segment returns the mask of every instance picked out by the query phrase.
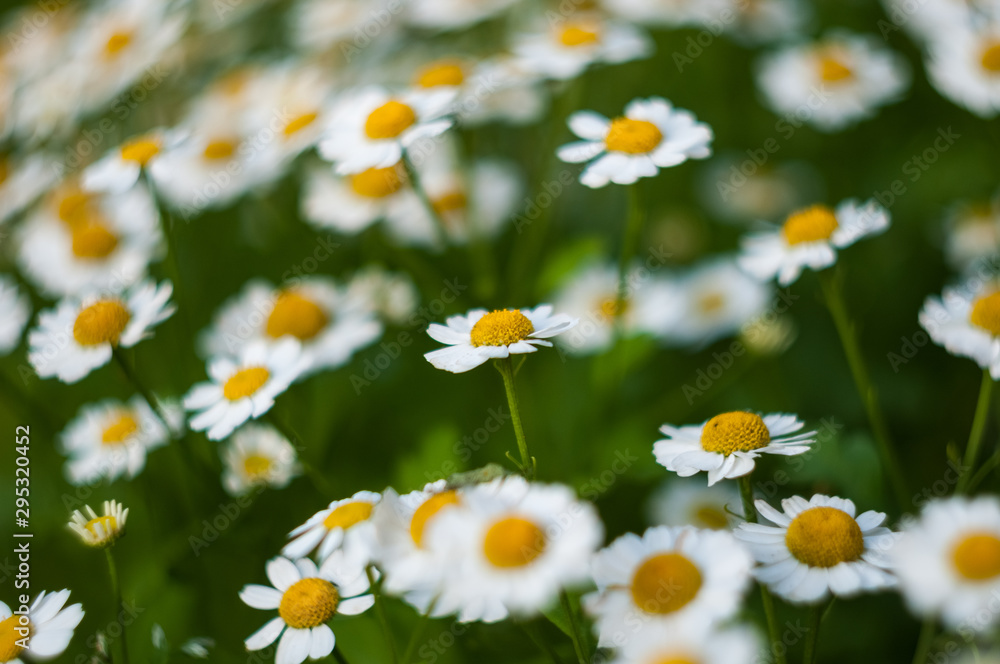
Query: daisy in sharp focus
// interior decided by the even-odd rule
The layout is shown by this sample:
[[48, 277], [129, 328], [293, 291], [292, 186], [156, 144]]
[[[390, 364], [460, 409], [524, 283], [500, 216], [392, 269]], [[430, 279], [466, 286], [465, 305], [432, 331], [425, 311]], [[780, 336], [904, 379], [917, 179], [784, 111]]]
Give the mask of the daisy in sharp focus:
[[239, 426], [251, 418], [256, 419], [271, 409], [275, 398], [286, 390], [311, 365], [311, 357], [303, 351], [298, 339], [288, 338], [271, 345], [259, 340], [244, 345], [236, 358], [227, 355], [210, 359], [207, 370], [211, 380], [194, 385], [184, 398], [184, 407], [193, 413], [188, 424], [193, 431], [206, 431], [209, 440], [221, 440], [227, 437]]
[[766, 652], [757, 633], [751, 627], [735, 626], [713, 629], [703, 626], [667, 626], [660, 630], [646, 630], [621, 644], [616, 657], [611, 660], [611, 664], [747, 664], [760, 662], [761, 652]]
[[129, 509], [123, 508], [122, 504], [114, 500], [103, 502], [103, 514], [99, 515], [87, 504], [85, 508], [86, 516], [77, 509], [71, 516], [71, 520], [68, 525], [70, 529], [74, 531], [87, 546], [98, 548], [106, 548], [112, 545], [125, 534], [126, 526]]
[[965, 25], [939, 28], [931, 41], [926, 65], [930, 81], [941, 94], [955, 103], [984, 118], [994, 118], [1000, 110], [1000, 15], [979, 26]]
[[722, 483], [707, 488], [702, 482], [691, 479], [670, 478], [650, 497], [647, 507], [650, 523], [654, 525], [677, 526], [690, 525], [701, 529], [714, 530], [727, 530], [736, 525], [743, 517], [743, 507], [737, 487], [732, 483]]
[[358, 574], [345, 574], [335, 556], [319, 568], [310, 560], [305, 558], [294, 561], [279, 557], [268, 561], [266, 568], [267, 577], [273, 586], [247, 585], [240, 591], [240, 599], [250, 607], [266, 610], [277, 610], [278, 615], [244, 641], [248, 651], [262, 650], [278, 640], [275, 664], [300, 664], [307, 659], [320, 659], [329, 656], [335, 646], [335, 635], [327, 623], [337, 615], [358, 615], [373, 606], [374, 598], [369, 593], [369, 581], [363, 570]]
[[491, 359], [507, 358], [511, 355], [536, 352], [539, 346], [551, 347], [553, 343], [549, 339], [572, 328], [578, 321], [565, 314], [552, 314], [552, 305], [541, 305], [533, 309], [505, 309], [488, 312], [484, 309], [474, 309], [463, 315], [450, 316], [445, 325], [431, 324], [426, 331], [430, 337], [449, 347], [425, 353], [425, 358], [436, 368], [456, 373], [463, 373], [481, 365]]
[[75, 383], [94, 370], [108, 363], [115, 347], [129, 348], [152, 335], [152, 329], [171, 316], [176, 308], [169, 302], [173, 287], [168, 280], [158, 285], [147, 280], [133, 286], [121, 296], [92, 294], [79, 298], [65, 298], [53, 309], [42, 311], [38, 318], [38, 326], [30, 331], [28, 337], [29, 344], [28, 361], [41, 378], [55, 377], [66, 383]]
[[224, 462], [223, 485], [231, 495], [238, 496], [263, 486], [278, 489], [284, 488], [293, 479], [302, 473], [294, 446], [281, 434], [271, 426], [257, 423], [251, 423], [243, 426], [232, 435], [221, 452]]
[[653, 43], [647, 34], [639, 28], [627, 22], [603, 19], [599, 15], [576, 12], [572, 18], [553, 21], [542, 30], [517, 36], [512, 49], [524, 69], [550, 79], [566, 80], [576, 78], [594, 63], [618, 64], [648, 57], [653, 53]]
[[344, 95], [332, 110], [324, 136], [318, 145], [320, 156], [335, 164], [336, 172], [342, 175], [356, 173], [372, 168], [388, 168], [400, 162], [406, 148], [421, 140], [435, 137], [447, 131], [454, 123], [447, 114], [456, 93], [450, 89], [411, 90], [395, 95], [381, 87], [367, 87]]
[[0, 356], [7, 355], [19, 345], [25, 327], [31, 315], [31, 302], [27, 295], [23, 293], [16, 282], [8, 275], [0, 274]]
[[592, 111], [582, 111], [572, 114], [568, 121], [571, 130], [583, 140], [562, 146], [557, 152], [559, 159], [571, 163], [589, 162], [579, 181], [588, 187], [599, 188], [611, 183], [620, 184], [632, 184], [642, 177], [652, 177], [658, 174], [660, 168], [676, 166], [690, 159], [707, 158], [711, 153], [710, 144], [713, 138], [712, 129], [706, 124], [698, 122], [689, 111], [674, 108], [666, 99], [655, 97], [647, 99], [636, 99], [629, 103], [623, 116], [610, 120]]
[[729, 532], [701, 530], [688, 526], [678, 528], [662, 526], [648, 529], [641, 537], [632, 533], [621, 536], [593, 557], [592, 574], [598, 590], [584, 598], [585, 605], [595, 618], [600, 647], [611, 647], [635, 639], [648, 632], [659, 633], [673, 625], [687, 630], [714, 625], [733, 616], [739, 609], [749, 584], [752, 559]]
[[742, 523], [734, 533], [761, 565], [754, 570], [754, 576], [775, 594], [791, 602], [813, 604], [820, 602], [832, 594], [838, 597], [850, 597], [861, 593], [894, 588], [896, 583], [887, 554], [894, 541], [893, 533], [882, 525], [887, 517], [884, 513], [868, 511], [856, 516], [855, 504], [850, 500], [816, 494], [809, 500], [796, 496], [782, 500], [782, 513], [760, 499], [755, 502], [759, 514], [777, 526], [754, 523]]
[[852, 198], [841, 203], [835, 210], [823, 205], [816, 205], [791, 213], [780, 229], [748, 235], [743, 238], [739, 264], [742, 269], [762, 281], [777, 278], [779, 285], [786, 286], [796, 281], [805, 267], [820, 270], [835, 264], [838, 249], [842, 249], [867, 236], [884, 232], [890, 225], [889, 212], [873, 199], [861, 204]]
[[821, 42], [787, 47], [762, 59], [756, 80], [768, 105], [777, 113], [789, 116], [810, 109], [805, 121], [822, 131], [837, 131], [873, 115], [878, 108], [898, 100], [909, 86], [909, 69], [902, 58], [884, 47], [882, 40], [842, 32], [831, 34]]
[[54, 593], [40, 592], [29, 606], [28, 616], [15, 615], [7, 604], [0, 600], [0, 661], [9, 664], [24, 664], [24, 660], [43, 661], [57, 657], [65, 651], [85, 613], [79, 603], [65, 607], [71, 593], [65, 589]]
[[163, 153], [175, 147], [185, 139], [184, 133], [177, 130], [155, 129], [149, 132], [132, 138], [105, 154], [102, 158], [85, 168], [82, 175], [82, 186], [86, 191], [120, 193], [130, 190], [138, 181], [143, 171], [153, 171], [155, 165]]
[[988, 282], [973, 278], [962, 286], [945, 289], [941, 297], [928, 297], [919, 315], [919, 322], [934, 342], [942, 346], [951, 354], [972, 359], [983, 369], [988, 369], [994, 380], [1000, 380], [1000, 287], [994, 282]]
[[815, 431], [797, 433], [805, 426], [796, 416], [787, 414], [771, 414], [762, 416], [752, 412], [736, 411], [720, 414], [699, 425], [676, 427], [664, 424], [659, 430], [668, 437], [653, 444], [653, 453], [659, 464], [683, 477], [691, 476], [699, 472], [707, 472], [709, 487], [722, 480], [741, 477], [753, 471], [756, 458], [763, 454], [791, 456], [806, 453], [815, 439]]
[[961, 628], [982, 633], [995, 627], [1000, 616], [994, 609], [997, 595], [1000, 590], [1000, 503], [994, 495], [974, 498], [956, 497], [930, 502], [924, 507], [918, 520], [905, 526], [890, 554], [894, 569], [899, 578], [900, 591], [913, 612], [921, 616], [939, 616], [949, 628]]
[[371, 519], [373, 511], [381, 498], [380, 494], [368, 491], [359, 491], [349, 498], [331, 502], [328, 507], [318, 512], [289, 533], [290, 542], [283, 547], [282, 555], [291, 558], [305, 557], [316, 549], [318, 560], [325, 560], [339, 550], [344, 560], [354, 562], [362, 569], [374, 558], [376, 536], [374, 523]]

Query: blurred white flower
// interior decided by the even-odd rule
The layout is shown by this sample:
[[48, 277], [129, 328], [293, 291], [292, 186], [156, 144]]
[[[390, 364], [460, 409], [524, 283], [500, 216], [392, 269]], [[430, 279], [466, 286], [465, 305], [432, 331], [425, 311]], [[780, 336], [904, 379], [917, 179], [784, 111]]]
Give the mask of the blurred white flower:
[[[16, 158], [0, 153], [0, 226], [33, 203], [54, 185], [60, 175], [60, 165], [53, 156], [44, 153], [34, 152]], [[2, 130], [2, 116], [0, 116], [0, 130]]]
[[31, 315], [31, 302], [27, 295], [23, 293], [11, 276], [4, 274], [0, 274], [0, 356], [10, 354], [19, 344], [25, 327]]
[[648, 505], [649, 518], [652, 525], [679, 526], [690, 525], [698, 528], [710, 530], [727, 530], [736, 525], [743, 517], [743, 507], [738, 491], [734, 483], [721, 483], [707, 488], [704, 483], [691, 479], [669, 478], [650, 497]]
[[[32, 661], [44, 661], [61, 655], [66, 649], [84, 615], [81, 603], [65, 606], [71, 592], [65, 589], [54, 593], [40, 592], [30, 606], [27, 616], [14, 615], [7, 603], [0, 602], [0, 651], [10, 664], [21, 664], [22, 658]], [[27, 630], [20, 634], [17, 630]], [[28, 642], [22, 640], [26, 635]]]
[[465, 28], [490, 18], [517, 4], [521, 0], [409, 0], [407, 19], [413, 25], [423, 28], [434, 28], [442, 30], [455, 30]]
[[522, 67], [550, 79], [561, 80], [576, 78], [592, 65], [600, 63], [607, 64], [617, 64], [649, 57], [653, 51], [653, 44], [648, 35], [639, 28], [629, 23], [603, 19], [597, 15], [586, 14], [568, 19], [562, 19], [544, 27], [541, 31], [521, 34], [514, 37], [513, 53], [520, 59]]
[[376, 531], [372, 516], [375, 507], [381, 499], [381, 494], [368, 491], [361, 491], [348, 498], [331, 502], [328, 507], [318, 512], [289, 533], [290, 540], [282, 549], [282, 555], [292, 558], [302, 557], [316, 551], [318, 560], [324, 561], [336, 552], [341, 556], [341, 564], [353, 564], [361, 571], [374, 559], [376, 548]]
[[948, 29], [942, 29], [934, 36], [928, 49], [927, 64], [928, 77], [941, 94], [955, 103], [984, 118], [994, 118], [1000, 110], [1000, 16], [989, 23], [979, 26], [959, 26]]
[[138, 181], [144, 169], [155, 177], [153, 171], [163, 153], [179, 144], [185, 137], [180, 131], [159, 128], [132, 138], [110, 151], [83, 171], [82, 186], [86, 191], [121, 193], [133, 187]]
[[298, 462], [295, 448], [287, 439], [271, 426], [257, 423], [249, 423], [240, 428], [230, 437], [221, 453], [225, 466], [223, 472], [223, 485], [230, 494], [237, 496], [263, 486], [278, 489], [284, 488], [293, 479], [302, 473]]
[[731, 626], [718, 629], [694, 625], [668, 626], [660, 630], [646, 630], [639, 633], [636, 637], [625, 642], [615, 658], [611, 660], [611, 664], [664, 664], [668, 662], [679, 664], [693, 662], [701, 664], [749, 664], [759, 661], [760, 652], [766, 652], [759, 636], [753, 629], [745, 626]]
[[1000, 380], [1000, 289], [996, 283], [973, 278], [961, 286], [945, 289], [941, 297], [927, 297], [919, 315], [919, 322], [933, 341], [955, 356], [972, 358], [980, 367], [989, 371], [994, 380]]

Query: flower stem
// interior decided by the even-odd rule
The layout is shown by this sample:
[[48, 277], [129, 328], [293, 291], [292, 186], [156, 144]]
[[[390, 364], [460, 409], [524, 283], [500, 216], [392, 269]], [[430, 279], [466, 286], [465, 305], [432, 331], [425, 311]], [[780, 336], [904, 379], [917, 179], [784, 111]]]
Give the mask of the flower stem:
[[514, 382], [514, 372], [510, 356], [496, 360], [496, 367], [503, 377], [504, 385], [521, 459], [521, 472], [529, 481], [535, 477], [536, 464], [535, 459], [529, 455], [522, 424]]
[[[777, 622], [774, 600], [765, 584], [757, 582], [760, 588], [762, 603], [765, 615], [772, 655], [776, 664], [786, 664], [785, 649]], [[744, 509], [744, 516], [748, 523], [758, 523], [756, 509], [754, 505], [751, 478], [751, 473], [737, 479]]]
[[125, 610], [117, 568], [110, 546], [104, 549], [107, 561], [114, 599], [116, 608], [115, 609], [114, 621], [120, 625], [121, 630], [119, 640], [120, 662], [123, 664], [129, 664], [129, 659], [126, 632], [126, 624], [123, 616]]
[[369, 565], [366, 568], [366, 573], [374, 600], [374, 605], [376, 613], [391, 653], [392, 660], [395, 664], [399, 664], [399, 656], [396, 644], [391, 632], [385, 610], [384, 604], [384, 600], [380, 592], [380, 582], [375, 578], [373, 566]]
[[816, 659], [820, 629], [824, 614], [825, 605], [822, 603], [809, 607], [809, 625], [808, 632], [805, 643], [805, 647], [803, 659], [803, 664], [813, 664]]
[[990, 407], [990, 403], [994, 382], [987, 368], [983, 372], [978, 401], [963, 462], [964, 467], [956, 488], [956, 493], [961, 494], [966, 492], [975, 466], [983, 436]]
[[420, 620], [412, 633], [402, 660], [402, 664], [409, 664], [411, 663], [419, 641], [423, 634], [430, 619], [432, 613], [437, 602], [437, 596], [430, 603], [425, 611], [421, 616]]
[[439, 244], [443, 248], [447, 247], [448, 243], [447, 228], [445, 221], [431, 200], [424, 187], [418, 172], [407, 152], [404, 149], [402, 159], [408, 181], [430, 217], [434, 224]]
[[919, 635], [912, 664], [926, 664], [931, 646], [934, 640], [936, 631], [936, 622], [933, 617], [929, 617], [924, 621]]
[[147, 403], [161, 421], [171, 438], [174, 438], [174, 433], [169, 423], [169, 420], [164, 411], [160, 403], [144, 385], [138, 378], [136, 373], [124, 355], [123, 351], [119, 347], [113, 346], [112, 349], [113, 357], [121, 368], [127, 379]]
[[272, 408], [265, 414], [265, 418], [284, 437], [291, 443], [298, 453], [299, 457], [299, 463], [304, 473], [318, 493], [328, 499], [332, 500], [336, 499], [337, 493], [326, 479], [304, 456], [305, 445], [296, 431], [276, 414]]
[[564, 610], [566, 612], [571, 628], [571, 636], [575, 651], [579, 664], [587, 664], [588, 660], [584, 644], [585, 642], [573, 603], [565, 590], [560, 592], [560, 600]]
[[855, 325], [850, 320], [840, 287], [839, 277], [830, 271], [819, 273], [822, 290], [844, 350], [855, 385], [865, 407], [881, 461], [883, 469], [899, 507], [904, 509], [909, 505], [908, 492], [900, 464], [891, 440], [885, 418], [878, 400], [877, 393], [870, 379], [863, 358], [856, 333]]
[[345, 657], [339, 647], [335, 645], [333, 652], [333, 655], [339, 664], [349, 664], [348, 660]]
[[626, 187], [627, 199], [627, 210], [626, 221], [618, 267], [618, 284], [614, 315], [616, 320], [620, 320], [629, 295], [628, 272], [629, 263], [635, 255], [637, 246], [641, 235], [644, 217], [642, 211], [638, 188], [638, 184], [633, 184]]

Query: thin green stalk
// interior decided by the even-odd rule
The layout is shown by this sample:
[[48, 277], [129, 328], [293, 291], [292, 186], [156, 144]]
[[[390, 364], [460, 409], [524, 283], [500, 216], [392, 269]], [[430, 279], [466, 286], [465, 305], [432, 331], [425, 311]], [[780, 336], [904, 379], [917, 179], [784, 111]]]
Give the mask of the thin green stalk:
[[507, 357], [496, 361], [496, 367], [503, 377], [504, 385], [521, 459], [521, 472], [529, 481], [535, 477], [536, 460], [529, 454], [522, 424], [514, 382], [514, 373], [511, 358]]
[[618, 267], [618, 284], [614, 315], [616, 319], [620, 319], [625, 307], [629, 295], [628, 272], [628, 265], [635, 255], [643, 224], [643, 217], [640, 198], [637, 184], [633, 184], [626, 187], [627, 199], [627, 208], [626, 221]]
[[896, 454], [878, 398], [864, 362], [855, 327], [851, 320], [844, 301], [838, 278], [833, 272], [828, 270], [819, 274], [822, 290], [844, 350], [855, 385], [865, 407], [883, 468], [899, 507], [904, 509], [909, 506], [909, 494], [899, 460]]
[[126, 623], [124, 619], [119, 617], [124, 613], [124, 603], [116, 564], [112, 553], [111, 546], [104, 549], [106, 556], [115, 604], [116, 605], [114, 619], [119, 625], [121, 630], [119, 640], [119, 655], [121, 664], [129, 664], [129, 659], [126, 632]]
[[[155, 185], [147, 171], [143, 170], [142, 177], [155, 206], [160, 219], [167, 245], [168, 254], [166, 263], [170, 278], [173, 284], [175, 301], [184, 304], [188, 303], [181, 277], [180, 265], [175, 220], [169, 208], [159, 195]], [[184, 330], [190, 330], [186, 307], [178, 306], [178, 316]]]
[[396, 644], [391, 631], [386, 614], [384, 604], [384, 600], [380, 592], [380, 582], [375, 578], [373, 565], [366, 566], [366, 573], [374, 600], [374, 606], [377, 616], [390, 650], [392, 660], [395, 664], [399, 664], [399, 656]]
[[410, 185], [424, 206], [426, 211], [433, 220], [436, 231], [438, 241], [442, 249], [448, 246], [447, 226], [445, 221], [424, 188], [419, 174], [407, 152], [404, 150], [402, 160], [406, 173]]
[[966, 492], [975, 466], [986, 425], [994, 382], [987, 368], [983, 372], [978, 401], [963, 462], [964, 470], [959, 479], [955, 493], [962, 494]]
[[809, 624], [805, 645], [803, 664], [813, 664], [816, 659], [820, 629], [825, 613], [825, 603], [820, 603], [810, 607], [808, 620]]
[[520, 622], [519, 620], [518, 624], [525, 632], [531, 641], [546, 655], [552, 660], [553, 664], [564, 664], [559, 656], [555, 651], [540, 634], [537, 626], [527, 622]]
[[119, 347], [113, 345], [112, 349], [113, 357], [121, 368], [127, 379], [143, 398], [154, 412], [157, 417], [166, 428], [171, 438], [174, 438], [174, 433], [169, 423], [169, 419], [160, 403], [144, 385], [139, 379], [136, 373]]
[[426, 610], [422, 615], [420, 620], [411, 635], [402, 660], [402, 664], [411, 664], [415, 652], [420, 639], [421, 639], [432, 614], [437, 601], [436, 596], [428, 606]]
[[305, 446], [301, 438], [293, 428], [278, 417], [272, 408], [263, 416], [283, 436], [290, 442], [299, 454], [299, 464], [316, 491], [323, 496], [331, 500], [336, 498], [337, 493], [327, 479], [309, 461], [305, 459], [303, 453]]
[[[774, 600], [766, 586], [762, 583], [758, 583], [761, 593], [762, 603], [766, 620], [771, 651], [775, 659], [775, 664], [785, 664], [786, 660], [784, 644], [782, 643], [780, 631], [777, 621]], [[744, 509], [745, 520], [749, 523], [758, 523], [756, 508], [754, 507], [751, 473], [737, 479]]]
[[587, 664], [588, 660], [586, 650], [584, 645], [585, 641], [573, 604], [568, 594], [563, 590], [560, 594], [560, 600], [563, 608], [567, 615], [571, 629], [571, 638], [579, 664]]
[[335, 645], [333, 652], [333, 655], [339, 664], [350, 664], [346, 658], [343, 654], [339, 647]]
[[929, 617], [923, 623], [919, 635], [912, 664], [926, 664], [931, 646], [936, 635], [936, 622], [933, 617]]

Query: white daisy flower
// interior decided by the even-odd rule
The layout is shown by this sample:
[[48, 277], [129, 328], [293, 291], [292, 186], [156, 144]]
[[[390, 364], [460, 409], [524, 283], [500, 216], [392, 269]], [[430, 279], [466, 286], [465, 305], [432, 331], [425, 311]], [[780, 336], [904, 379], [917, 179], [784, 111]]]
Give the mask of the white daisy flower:
[[940, 28], [931, 43], [927, 63], [928, 78], [941, 94], [955, 103], [984, 118], [994, 118], [1000, 110], [1000, 16], [984, 25], [977, 27], [963, 25], [945, 29]]
[[900, 590], [912, 611], [921, 616], [939, 616], [949, 628], [963, 628], [985, 633], [998, 623], [998, 614], [992, 608], [1000, 591], [1000, 503], [994, 495], [975, 498], [956, 497], [930, 502], [924, 507], [919, 520], [905, 526], [899, 540], [889, 553], [899, 580]]
[[38, 326], [30, 331], [28, 337], [29, 345], [28, 360], [41, 378], [56, 377], [64, 383], [74, 383], [110, 361], [113, 347], [131, 347], [152, 335], [152, 329], [170, 317], [176, 309], [169, 301], [172, 291], [171, 282], [165, 281], [158, 285], [149, 279], [134, 285], [121, 297], [114, 295], [91, 294], [78, 298], [65, 298], [53, 309], [42, 311], [38, 318]]
[[983, 369], [988, 369], [994, 380], [1000, 380], [1000, 288], [994, 283], [973, 279], [963, 286], [945, 289], [941, 297], [928, 297], [919, 315], [919, 322], [934, 342], [942, 346], [953, 355], [971, 358]]
[[146, 276], [149, 263], [160, 255], [162, 248], [162, 237], [159, 214], [151, 194], [142, 186], [117, 194], [91, 195], [76, 199], [61, 198], [65, 203], [57, 209], [52, 205], [39, 206], [25, 221], [19, 230], [20, 248], [17, 259], [25, 275], [47, 295], [61, 297], [131, 285]]
[[782, 513], [761, 500], [755, 502], [758, 513], [778, 527], [755, 523], [742, 523], [733, 535], [743, 542], [760, 566], [754, 570], [754, 576], [775, 594], [791, 602], [815, 604], [832, 595], [844, 597], [891, 588], [896, 585], [887, 554], [896, 538], [889, 529], [882, 526], [886, 518], [884, 513], [868, 511], [856, 516], [855, 504], [850, 500], [816, 494], [809, 500], [796, 496], [782, 500]]
[[822, 131], [837, 131], [873, 115], [877, 109], [900, 98], [909, 85], [909, 70], [903, 58], [883, 47], [883, 40], [841, 32], [830, 35], [821, 42], [787, 47], [762, 59], [758, 70], [757, 81], [767, 103], [776, 113], [784, 115], [802, 114], [803, 109], [810, 110], [805, 121]]
[[639, 28], [629, 23], [602, 19], [596, 15], [584, 14], [569, 20], [559, 21], [539, 32], [528, 33], [516, 36], [513, 51], [524, 68], [550, 79], [565, 80], [576, 78], [590, 66], [597, 63], [617, 64], [649, 57], [653, 51], [653, 44], [648, 35]]
[[278, 489], [286, 487], [290, 481], [301, 474], [301, 467], [298, 462], [295, 448], [288, 440], [271, 426], [256, 423], [245, 425], [236, 431], [227, 442], [222, 452], [224, 464], [223, 477], [223, 485], [231, 495], [237, 496], [262, 486]]
[[354, 274], [347, 286], [349, 295], [361, 298], [372, 305], [380, 316], [392, 324], [401, 325], [409, 321], [415, 313], [419, 299], [419, 295], [411, 279], [406, 274], [387, 271], [377, 265], [367, 265]]
[[[109, 399], [83, 406], [74, 420], [70, 422], [60, 435], [61, 452], [69, 457], [65, 467], [65, 474], [69, 482], [76, 486], [91, 485], [102, 479], [112, 482], [122, 476], [132, 480], [143, 470], [148, 453], [167, 444], [171, 437], [171, 432], [142, 397], [137, 395], [127, 402]], [[173, 405], [165, 409], [171, 421], [170, 426], [179, 429], [183, 424], [183, 410]]]
[[668, 662], [679, 664], [696, 662], [700, 664], [749, 664], [759, 662], [762, 651], [766, 652], [759, 636], [753, 629], [743, 626], [733, 626], [714, 630], [697, 626], [686, 625], [682, 626], [667, 626], [660, 630], [645, 630], [624, 644], [610, 664], [664, 664]]
[[919, 3], [912, 3], [905, 0], [884, 0], [886, 14], [895, 25], [903, 27], [917, 39], [932, 42], [941, 35], [951, 33], [955, 30], [981, 24], [1000, 17], [1000, 3], [996, 0], [923, 0]]
[[612, 647], [637, 638], [643, 632], [660, 633], [671, 625], [687, 629], [714, 625], [736, 614], [749, 584], [752, 559], [729, 532], [699, 530], [689, 526], [677, 528], [662, 526], [648, 529], [642, 537], [631, 533], [622, 536], [597, 553], [592, 562], [592, 574], [598, 590], [584, 598], [589, 611], [595, 615], [600, 647]]
[[688, 477], [700, 472], [708, 472], [708, 485], [712, 486], [721, 480], [741, 477], [753, 471], [756, 459], [763, 453], [790, 456], [806, 453], [815, 439], [815, 431], [797, 434], [805, 424], [795, 416], [781, 413], [762, 416], [752, 412], [734, 411], [718, 415], [699, 425], [676, 427], [664, 424], [659, 430], [668, 437], [653, 444], [653, 453], [658, 463], [681, 477]]
[[603, 0], [600, 5], [610, 12], [628, 21], [659, 27], [683, 27], [699, 23], [703, 16], [713, 15], [712, 9], [720, 9], [723, 5], [725, 0], [714, 0], [706, 3], [695, 0]]
[[19, 345], [24, 329], [31, 315], [31, 302], [27, 295], [23, 293], [16, 282], [8, 275], [0, 274], [0, 356], [7, 355]]
[[742, 255], [739, 260], [740, 267], [763, 282], [776, 277], [781, 286], [792, 284], [806, 267], [819, 271], [836, 263], [837, 249], [842, 249], [867, 236], [882, 233], [889, 227], [890, 219], [889, 212], [873, 199], [861, 204], [852, 198], [843, 202], [834, 210], [824, 205], [816, 205], [791, 213], [780, 229], [753, 234], [742, 238]]
[[698, 122], [689, 111], [674, 108], [666, 99], [654, 97], [647, 99], [636, 99], [629, 103], [623, 116], [610, 120], [592, 111], [583, 111], [572, 114], [568, 121], [571, 130], [583, 140], [562, 146], [557, 152], [559, 159], [571, 163], [590, 162], [580, 177], [580, 182], [589, 187], [600, 188], [611, 182], [617, 184], [632, 184], [642, 177], [652, 177], [658, 174], [660, 168], [676, 166], [690, 159], [707, 158], [711, 153], [710, 144], [713, 138], [712, 129], [706, 124]]
[[129, 508], [123, 508], [122, 504], [114, 500], [103, 502], [103, 514], [99, 516], [88, 504], [84, 507], [86, 516], [78, 510], [73, 511], [68, 527], [75, 532], [87, 546], [99, 548], [106, 548], [112, 545], [125, 534], [127, 517], [129, 512]]
[[516, 475], [467, 488], [463, 491], [459, 507], [441, 512], [424, 532], [428, 548], [450, 560], [450, 570], [442, 576], [435, 611], [442, 614], [458, 613], [458, 620], [492, 622], [506, 618], [508, 614], [531, 616], [555, 604], [561, 590], [587, 580], [589, 560], [603, 539], [603, 527], [592, 505], [577, 500], [572, 490], [565, 486], [533, 484]]
[[[52, 156], [40, 153], [31, 153], [15, 159], [0, 153], [0, 225], [11, 219], [33, 203], [55, 183], [59, 176], [59, 164]], [[0, 111], [0, 129], [4, 125], [2, 117], [3, 111]]]
[[7, 664], [24, 664], [24, 660], [35, 661], [44, 661], [61, 655], [67, 648], [76, 628], [85, 616], [81, 603], [65, 606], [71, 592], [65, 589], [54, 593], [41, 592], [30, 605], [27, 616], [15, 615], [7, 604], [0, 600], [0, 659]]
[[353, 54], [354, 45], [350, 44], [359, 34], [359, 30], [368, 36], [364, 29], [377, 24], [381, 29], [373, 39], [391, 41], [393, 36], [398, 34], [401, 22], [396, 20], [377, 22], [379, 17], [394, 14], [393, 9], [399, 10], [402, 6], [395, 0], [376, 0], [360, 3], [355, 0], [299, 0], [291, 9], [289, 18], [293, 44], [309, 51], [323, 51], [344, 43], [341, 53]]
[[808, 3], [798, 0], [723, 0], [720, 6], [714, 7], [714, 13], [706, 15], [703, 11], [702, 23], [711, 30], [722, 24], [726, 32], [739, 42], [749, 46], [771, 42], [787, 40], [800, 34], [809, 22], [811, 15]]
[[995, 199], [986, 203], [962, 203], [952, 206], [947, 215], [946, 222], [945, 255], [952, 266], [960, 271], [965, 271], [971, 268], [979, 261], [996, 255], [1000, 249], [1000, 199]]
[[225, 303], [216, 314], [212, 325], [201, 337], [201, 349], [209, 356], [240, 354], [247, 345], [253, 343], [275, 344], [288, 337], [298, 340], [312, 361], [306, 373], [340, 367], [347, 363], [357, 351], [373, 343], [382, 334], [382, 324], [377, 320], [372, 304], [366, 299], [337, 284], [330, 277], [312, 276], [298, 279], [293, 285], [278, 289], [263, 280], [256, 279], [249, 281], [240, 293]]
[[466, 28], [495, 16], [518, 3], [520, 0], [410, 0], [406, 16], [409, 23], [418, 27], [445, 30], [456, 30]]
[[143, 170], [152, 171], [163, 153], [175, 147], [184, 140], [184, 134], [177, 130], [156, 129], [147, 133], [131, 139], [106, 154], [83, 171], [82, 182], [84, 190], [120, 193], [133, 187], [138, 181]]
[[552, 342], [547, 340], [570, 329], [579, 322], [565, 314], [552, 314], [552, 305], [541, 305], [533, 309], [505, 309], [488, 312], [484, 309], [473, 309], [466, 314], [448, 317], [445, 325], [431, 324], [426, 331], [430, 337], [449, 347], [425, 353], [425, 358], [436, 368], [456, 373], [466, 372], [492, 359], [506, 358], [513, 354], [534, 353], [539, 346], [552, 347]]
[[237, 359], [227, 355], [210, 359], [207, 369], [210, 380], [195, 384], [184, 398], [184, 407], [194, 413], [188, 422], [193, 431], [206, 431], [209, 440], [221, 440], [227, 437], [239, 426], [251, 418], [256, 419], [271, 409], [275, 398], [286, 390], [311, 365], [311, 357], [303, 352], [301, 344], [293, 337], [272, 344], [256, 341], [247, 344], [239, 351]]
[[371, 607], [375, 601], [369, 593], [369, 582], [363, 570], [360, 574], [348, 574], [339, 566], [336, 556], [319, 568], [311, 560], [303, 558], [294, 562], [278, 556], [268, 562], [266, 567], [267, 577], [274, 586], [246, 585], [240, 592], [240, 599], [253, 608], [279, 611], [277, 616], [244, 641], [248, 651], [262, 650], [280, 638], [275, 657], [275, 664], [300, 664], [307, 659], [320, 659], [329, 656], [335, 647], [335, 635], [327, 623], [337, 615], [357, 615]]
[[548, 106], [548, 93], [544, 86], [544, 78], [536, 72], [527, 68], [518, 57], [506, 54], [500, 54], [479, 63], [464, 81], [460, 102], [455, 104], [456, 112], [463, 126], [475, 127], [494, 122], [500, 122], [515, 125], [525, 125], [537, 123], [544, 114]]
[[690, 525], [704, 530], [727, 530], [739, 523], [743, 517], [743, 507], [737, 487], [734, 483], [723, 483], [708, 487], [696, 480], [671, 478], [652, 494], [648, 503], [649, 520], [653, 525], [678, 526]]
[[746, 224], [762, 219], [783, 218], [796, 209], [805, 207], [822, 192], [821, 179], [816, 169], [806, 162], [793, 161], [774, 164], [769, 162], [767, 168], [761, 167], [747, 157], [745, 153], [727, 152], [712, 158], [700, 172], [698, 192], [702, 204], [710, 210], [712, 215], [724, 222]]
[[453, 89], [411, 90], [395, 96], [385, 89], [378, 87], [367, 87], [345, 95], [332, 111], [324, 138], [319, 144], [319, 153], [325, 159], [336, 164], [336, 172], [343, 175], [360, 172], [373, 167], [386, 168], [398, 163], [402, 159], [404, 150], [418, 141], [440, 135], [452, 126], [453, 120], [446, 116], [455, 95]]
[[380, 494], [368, 491], [359, 491], [349, 498], [331, 502], [328, 507], [318, 512], [289, 533], [290, 542], [283, 547], [282, 554], [290, 558], [303, 557], [316, 550], [318, 559], [325, 560], [338, 550], [343, 560], [355, 563], [362, 569], [374, 558], [376, 542], [375, 525], [371, 519], [373, 510], [381, 498]]

